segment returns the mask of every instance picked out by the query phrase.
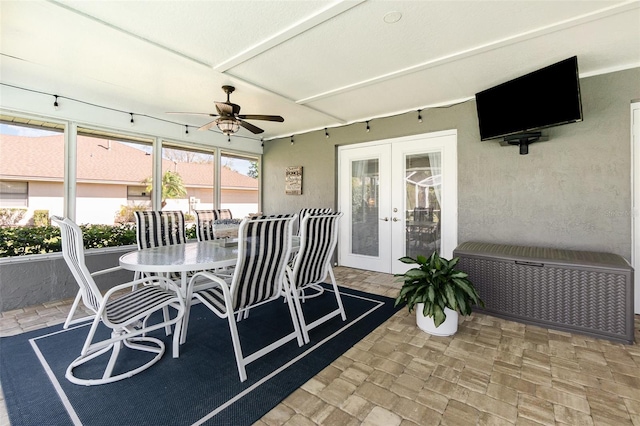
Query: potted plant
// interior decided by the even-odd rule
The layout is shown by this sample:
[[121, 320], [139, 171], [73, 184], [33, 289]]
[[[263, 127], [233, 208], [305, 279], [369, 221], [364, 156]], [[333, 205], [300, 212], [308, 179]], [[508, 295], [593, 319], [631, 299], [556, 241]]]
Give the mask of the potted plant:
[[460, 258], [448, 260], [440, 256], [436, 250], [428, 258], [419, 254], [416, 259], [409, 257], [403, 257], [399, 259], [402, 263], [419, 265], [402, 274], [396, 274], [400, 281], [404, 282], [395, 303], [395, 307], [405, 301], [410, 312], [416, 307], [416, 318], [418, 326], [423, 330], [431, 334], [442, 336], [448, 336], [453, 334], [457, 331], [458, 323], [458, 314], [467, 315], [471, 314], [473, 304], [485, 307], [466, 273], [455, 268]]

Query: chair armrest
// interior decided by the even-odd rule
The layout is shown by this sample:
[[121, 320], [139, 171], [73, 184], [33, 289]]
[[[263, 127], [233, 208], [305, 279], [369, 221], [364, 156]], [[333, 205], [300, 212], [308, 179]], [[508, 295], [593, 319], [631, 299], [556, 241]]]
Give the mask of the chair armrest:
[[114, 286], [105, 293], [103, 297], [103, 303], [105, 304], [114, 293], [121, 290], [129, 288], [133, 288], [138, 285], [153, 283], [160, 284], [161, 281], [166, 287], [166, 288], [176, 292], [177, 295], [181, 295], [180, 289], [178, 285], [173, 281], [167, 278], [160, 276], [152, 276], [143, 278], [133, 281]]
[[225, 286], [229, 287], [230, 285], [224, 278], [208, 271], [202, 271], [193, 275], [190, 280], [188, 285], [188, 289], [187, 293], [191, 294], [195, 291], [203, 290], [224, 284]]
[[92, 276], [97, 276], [123, 269], [121, 268], [123, 267], [117, 266], [115, 267], [114, 267], [102, 270], [96, 271], [90, 274]]

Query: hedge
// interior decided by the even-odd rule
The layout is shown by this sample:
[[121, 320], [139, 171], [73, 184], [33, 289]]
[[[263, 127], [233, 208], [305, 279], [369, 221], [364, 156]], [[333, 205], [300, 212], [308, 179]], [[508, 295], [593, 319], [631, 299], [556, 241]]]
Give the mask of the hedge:
[[[0, 227], [0, 257], [7, 257], [58, 252], [62, 250], [59, 226], [48, 226], [20, 227]], [[113, 247], [136, 244], [136, 230], [134, 224], [127, 223], [113, 226], [107, 225], [80, 225], [83, 235], [85, 249]], [[188, 239], [196, 239], [196, 225], [186, 226], [186, 235]]]

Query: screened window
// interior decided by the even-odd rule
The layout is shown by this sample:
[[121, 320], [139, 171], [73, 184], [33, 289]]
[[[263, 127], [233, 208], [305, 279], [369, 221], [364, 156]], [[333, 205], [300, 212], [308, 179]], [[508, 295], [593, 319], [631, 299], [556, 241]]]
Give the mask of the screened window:
[[259, 172], [259, 162], [258, 158], [254, 157], [245, 156], [234, 153], [223, 152], [221, 156], [221, 173], [220, 194], [221, 204], [220, 208], [230, 209], [234, 217], [243, 217], [260, 211]]
[[18, 208], [27, 209], [18, 216], [13, 215], [9, 223], [3, 220], [3, 225], [19, 226], [47, 224], [51, 215], [62, 215], [64, 210], [63, 190], [64, 170], [64, 125], [37, 120], [0, 116], [0, 208]]
[[28, 207], [28, 182], [10, 181], [0, 181], [0, 207], [11, 208]]
[[153, 164], [152, 147], [153, 139], [78, 127], [77, 148], [76, 213], [76, 222], [84, 224], [100, 224], [111, 225], [124, 222], [131, 223], [133, 217], [132, 210], [151, 209], [152, 172]]
[[214, 174], [215, 170], [215, 151], [211, 151], [188, 148], [163, 141], [162, 158], [162, 205], [165, 210], [180, 210], [185, 213], [187, 221], [193, 220], [195, 216], [195, 210], [213, 209], [215, 205]]

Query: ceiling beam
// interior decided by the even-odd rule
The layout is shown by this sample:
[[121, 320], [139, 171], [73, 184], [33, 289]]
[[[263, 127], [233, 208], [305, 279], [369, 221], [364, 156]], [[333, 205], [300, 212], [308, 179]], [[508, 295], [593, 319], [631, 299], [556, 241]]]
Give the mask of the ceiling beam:
[[366, 0], [339, 0], [316, 13], [297, 23], [266, 39], [223, 62], [213, 67], [214, 70], [223, 73], [232, 68], [263, 53], [268, 50], [290, 39], [295, 37], [316, 26], [331, 19], [340, 14], [364, 2]]
[[598, 10], [521, 33], [461, 51], [450, 54], [411, 66], [340, 87], [301, 99], [297, 100], [296, 103], [303, 105], [353, 90], [386, 81], [392, 79], [452, 62], [527, 40], [575, 26], [639, 8], [640, 4], [637, 0], [627, 0], [627, 1]]

